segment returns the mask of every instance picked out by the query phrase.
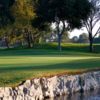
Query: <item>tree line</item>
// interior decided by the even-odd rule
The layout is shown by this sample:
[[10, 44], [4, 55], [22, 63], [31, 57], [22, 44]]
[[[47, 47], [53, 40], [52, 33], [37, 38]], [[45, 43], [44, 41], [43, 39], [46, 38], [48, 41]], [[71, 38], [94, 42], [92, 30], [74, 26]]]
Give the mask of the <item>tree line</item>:
[[[45, 36], [46, 35], [50, 34], [52, 31], [52, 30], [51, 26], [53, 22], [55, 25], [55, 32], [57, 35], [58, 48], [61, 52], [62, 49], [61, 46], [62, 38], [63, 38], [65, 33], [72, 30], [76, 28], [79, 29], [83, 27], [84, 27], [87, 29], [88, 35], [89, 45], [90, 43], [89, 49], [91, 53], [93, 50], [93, 43], [95, 38], [100, 32], [100, 24], [97, 28], [97, 26], [100, 22], [100, 1], [98, 0], [0, 0], [0, 37], [4, 39], [6, 42], [8, 49], [9, 47], [9, 43], [10, 43], [17, 40], [21, 41], [25, 41], [28, 45], [28, 47], [31, 47], [31, 44], [33, 44], [41, 42]], [[95, 29], [95, 33], [94, 31]]]

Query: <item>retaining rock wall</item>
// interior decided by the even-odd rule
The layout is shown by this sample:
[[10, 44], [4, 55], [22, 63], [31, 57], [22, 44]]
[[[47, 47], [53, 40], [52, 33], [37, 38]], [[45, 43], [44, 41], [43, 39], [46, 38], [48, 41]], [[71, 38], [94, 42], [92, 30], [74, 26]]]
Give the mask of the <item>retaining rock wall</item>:
[[23, 83], [17, 87], [14, 88], [10, 87], [1, 87], [0, 90], [0, 100], [42, 100], [46, 98], [49, 98], [58, 96], [66, 94], [66, 95], [74, 92], [83, 92], [88, 90], [88, 91], [98, 88], [100, 88], [100, 71], [96, 72], [92, 72], [86, 73], [79, 75], [68, 75], [56, 76], [49, 78], [40, 78], [31, 80], [27, 80]]

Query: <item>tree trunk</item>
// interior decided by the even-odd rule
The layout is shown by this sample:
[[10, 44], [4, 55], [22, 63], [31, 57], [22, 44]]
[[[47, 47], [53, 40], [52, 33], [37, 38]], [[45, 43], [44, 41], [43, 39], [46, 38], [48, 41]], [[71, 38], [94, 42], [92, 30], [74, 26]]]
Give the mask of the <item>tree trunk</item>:
[[9, 50], [9, 45], [8, 41], [6, 41], [6, 45]]
[[63, 32], [64, 34], [65, 28], [65, 23], [66, 22], [62, 21], [63, 27], [61, 31], [60, 26], [60, 21], [59, 20], [55, 23], [57, 23], [57, 27], [55, 28], [57, 28], [58, 40], [58, 50], [61, 51], [62, 51], [61, 43]]
[[28, 48], [31, 48], [31, 44], [29, 38], [28, 41]]
[[91, 33], [89, 33], [89, 43], [90, 43], [89, 47], [89, 51], [92, 52], [93, 52], [93, 38]]
[[93, 43], [94, 42], [90, 41], [90, 52], [93, 52]]
[[27, 40], [28, 44], [28, 48], [31, 48], [31, 38], [30, 33], [28, 33]]
[[61, 51], [62, 51], [61, 42], [62, 35], [60, 34], [58, 34], [58, 50]]
[[29, 36], [27, 36], [26, 39], [27, 43], [27, 47], [30, 48], [31, 48]]
[[7, 38], [5, 38], [6, 47], [9, 49], [9, 43]]

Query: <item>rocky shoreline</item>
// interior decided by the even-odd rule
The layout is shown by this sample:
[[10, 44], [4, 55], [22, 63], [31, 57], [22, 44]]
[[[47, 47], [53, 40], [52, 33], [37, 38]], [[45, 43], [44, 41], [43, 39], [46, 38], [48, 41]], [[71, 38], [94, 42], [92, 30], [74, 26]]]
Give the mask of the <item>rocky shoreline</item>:
[[43, 100], [47, 98], [58, 97], [56, 96], [66, 95], [76, 92], [81, 92], [95, 90], [96, 88], [100, 88], [100, 71], [95, 71], [97, 72], [89, 72], [78, 75], [68, 75], [56, 76], [48, 78], [46, 77], [40, 78], [36, 78], [31, 80], [27, 80], [18, 86], [14, 88], [12, 87], [1, 87], [0, 90], [0, 100]]

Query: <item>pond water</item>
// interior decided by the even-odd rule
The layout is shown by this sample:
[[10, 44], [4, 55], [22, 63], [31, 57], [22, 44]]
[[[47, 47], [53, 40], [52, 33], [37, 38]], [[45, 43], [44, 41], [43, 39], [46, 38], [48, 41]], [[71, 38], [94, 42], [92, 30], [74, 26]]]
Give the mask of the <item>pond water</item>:
[[78, 93], [72, 94], [68, 96], [64, 96], [53, 99], [49, 99], [52, 100], [100, 100], [100, 89], [98, 89], [94, 91], [89, 92], [91, 91], [88, 91], [84, 93]]

